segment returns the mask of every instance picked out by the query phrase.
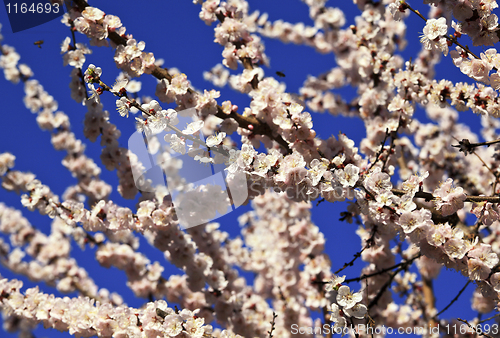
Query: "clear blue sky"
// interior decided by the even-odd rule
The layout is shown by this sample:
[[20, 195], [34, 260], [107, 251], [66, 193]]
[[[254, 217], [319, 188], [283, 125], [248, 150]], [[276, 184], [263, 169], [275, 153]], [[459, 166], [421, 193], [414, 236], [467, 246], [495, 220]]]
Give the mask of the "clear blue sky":
[[[206, 26], [198, 17], [200, 6], [188, 1], [166, 0], [130, 1], [109, 1], [90, 1], [108, 14], [117, 15], [137, 40], [146, 42], [146, 50], [165, 60], [164, 66], [177, 68], [186, 74], [194, 87], [200, 90], [214, 88], [211, 84], [203, 79], [202, 73], [221, 61], [221, 47], [213, 42], [213, 27]], [[3, 128], [0, 134], [0, 153], [10, 151], [17, 157], [15, 169], [33, 172], [45, 184], [51, 187], [52, 191], [61, 196], [66, 186], [76, 182], [60, 163], [65, 155], [52, 149], [49, 133], [40, 130], [36, 124], [35, 115], [25, 108], [22, 99], [24, 94], [22, 84], [13, 85], [0, 76], [2, 102]], [[69, 85], [71, 67], [64, 67], [58, 47], [65, 37], [70, 35], [69, 29], [56, 20], [25, 31], [13, 34], [8, 24], [5, 8], [0, 7], [0, 21], [3, 25], [4, 44], [14, 46], [21, 56], [21, 62], [29, 65], [42, 85], [59, 102], [59, 109], [69, 115], [76, 137], [83, 139], [82, 131], [85, 108], [71, 100]], [[297, 92], [308, 74], [318, 75], [335, 66], [333, 54], [319, 55], [310, 48], [264, 39], [267, 53], [271, 61], [270, 69], [265, 68], [266, 75], [275, 76], [276, 71], [283, 71], [287, 77], [278, 80], [286, 82], [288, 92]], [[347, 205], [323, 203], [313, 209], [313, 219], [327, 238], [327, 250], [332, 260], [333, 270], [337, 270], [360, 249], [360, 238], [354, 234], [356, 226], [337, 221]], [[132, 306], [140, 306], [145, 300], [136, 299], [126, 287], [123, 273], [114, 269], [109, 270], [99, 267], [90, 249], [82, 252], [76, 247], [73, 252], [82, 266], [86, 267], [98, 285], [123, 294], [127, 303]], [[271, 21], [282, 19], [293, 23], [302, 22], [312, 26], [306, 5], [298, 0], [249, 0], [250, 9], [267, 12]], [[358, 144], [365, 135], [362, 121], [314, 113], [313, 120], [316, 133], [324, 138], [344, 132]], [[438, 312], [450, 301], [467, 280], [458, 273], [443, 271], [439, 283], [435, 283]], [[103, 68], [103, 79], [113, 83], [118, 71], [112, 60], [114, 53], [111, 48], [94, 48], [94, 53], [87, 56], [86, 65], [92, 63]], [[0, 189], [0, 201], [21, 211], [36, 226], [48, 233], [50, 219], [31, 212], [21, 206], [19, 196]], [[413, 14], [408, 22], [408, 48], [402, 53], [406, 59], [417, 54], [420, 46], [418, 37], [425, 23]], [[114, 100], [103, 98], [105, 109], [111, 112], [111, 120], [122, 131], [121, 146], [125, 147], [128, 137], [133, 131], [133, 120], [121, 118], [115, 111]], [[470, 319], [474, 316], [470, 306], [470, 299], [474, 287], [470, 285], [467, 291], [455, 305], [442, 316], [446, 318], [459, 316]], [[437, 69], [437, 78], [445, 78], [466, 81], [447, 57]], [[240, 230], [236, 221], [237, 216], [250, 209], [243, 207], [219, 220], [222, 229], [236, 235]], [[221, 91], [221, 100], [230, 99], [241, 107], [249, 106], [250, 98], [224, 87]], [[338, 6], [345, 11], [349, 24], [354, 23], [354, 16], [359, 14], [358, 7], [347, 1], [328, 1], [329, 6]], [[150, 76], [142, 76], [142, 94], [153, 96], [156, 80]], [[475, 131], [480, 124], [479, 118], [469, 111], [459, 114]], [[87, 152], [99, 165], [100, 143], [87, 142]], [[35, 337], [68, 337], [69, 334], [38, 329]], [[359, 262], [354, 267], [343, 270], [348, 278], [357, 277], [363, 264]], [[116, 173], [103, 169], [101, 178], [116, 185]], [[120, 204], [133, 205], [116, 194], [116, 189], [110, 197]], [[149, 250], [152, 260], [164, 261], [159, 253]], [[77, 42], [89, 43], [85, 36], [76, 35]], [[44, 39], [44, 44], [40, 50], [33, 42]], [[0, 266], [0, 275], [13, 276]], [[354, 95], [352, 89], [347, 89], [342, 95]], [[28, 280], [24, 289], [36, 285]], [[47, 292], [55, 292], [42, 284], [41, 288]], [[176, 268], [171, 268], [167, 272], [180, 273]], [[418, 111], [417, 118], [423, 118], [423, 111]], [[1, 333], [2, 338], [15, 336]], [[356, 291], [359, 286], [351, 285]], [[149, 247], [144, 241], [143, 248]]]

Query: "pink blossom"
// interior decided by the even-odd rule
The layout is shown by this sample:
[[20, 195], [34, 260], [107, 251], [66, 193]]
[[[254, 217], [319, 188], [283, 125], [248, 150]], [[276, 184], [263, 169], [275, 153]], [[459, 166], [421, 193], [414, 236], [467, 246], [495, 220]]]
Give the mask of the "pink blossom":
[[447, 216], [453, 214], [459, 209], [463, 208], [466, 197], [461, 187], [452, 187], [453, 181], [450, 177], [444, 182], [442, 183], [440, 187], [434, 191], [434, 195], [436, 199], [437, 208], [442, 210], [443, 216]]

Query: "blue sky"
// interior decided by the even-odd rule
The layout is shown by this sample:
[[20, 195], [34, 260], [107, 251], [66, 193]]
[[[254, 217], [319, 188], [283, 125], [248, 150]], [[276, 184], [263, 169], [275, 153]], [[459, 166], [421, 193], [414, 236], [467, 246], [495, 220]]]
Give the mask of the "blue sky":
[[[221, 62], [221, 47], [213, 42], [213, 27], [206, 26], [198, 17], [199, 7], [190, 1], [159, 0], [137, 1], [109, 1], [90, 2], [109, 14], [117, 15], [137, 40], [146, 42], [146, 50], [165, 60], [164, 66], [177, 68], [186, 74], [194, 87], [200, 90], [214, 88], [211, 84], [203, 79], [202, 72]], [[34, 115], [23, 105], [23, 84], [12, 85], [1, 76], [0, 83], [2, 97], [3, 129], [0, 135], [0, 153], [10, 151], [17, 157], [15, 169], [32, 172], [57, 195], [62, 195], [66, 186], [76, 183], [69, 172], [60, 164], [65, 154], [52, 149], [49, 133], [39, 130]], [[0, 10], [0, 21], [3, 25], [4, 44], [14, 46], [21, 56], [21, 62], [29, 65], [42, 85], [59, 102], [59, 108], [70, 117], [73, 131], [79, 139], [84, 139], [82, 131], [85, 108], [71, 100], [69, 85], [71, 67], [64, 67], [58, 47], [65, 37], [70, 35], [69, 29], [56, 20], [22, 32], [12, 33], [3, 6]], [[308, 47], [292, 45], [264, 38], [267, 53], [271, 61], [270, 68], [264, 68], [266, 75], [273, 76], [286, 83], [288, 92], [297, 92], [308, 74], [319, 75], [335, 66], [333, 54], [321, 55]], [[333, 204], [323, 203], [313, 209], [312, 219], [324, 233], [327, 240], [327, 252], [331, 256], [334, 271], [350, 260], [360, 247], [359, 237], [354, 235], [356, 225], [339, 222], [340, 212], [345, 211], [346, 203]], [[82, 266], [86, 267], [98, 285], [123, 294], [127, 304], [138, 307], [145, 301], [135, 298], [125, 285], [122, 271], [102, 269], [94, 259], [93, 250], [88, 249], [82, 252], [76, 246], [73, 253]], [[307, 5], [298, 0], [249, 0], [250, 9], [268, 13], [271, 21], [281, 19], [294, 23], [303, 22], [307, 25], [313, 24], [309, 18]], [[313, 113], [314, 130], [323, 138], [343, 132], [358, 144], [365, 135], [362, 121]], [[459, 274], [442, 270], [442, 275], [435, 285], [438, 312], [453, 298], [467, 281]], [[87, 56], [86, 65], [92, 63], [103, 68], [103, 79], [112, 84], [119, 73], [112, 60], [114, 53], [110, 48], [93, 48], [94, 53]], [[22, 207], [16, 194], [0, 190], [0, 201], [21, 211], [36, 227], [49, 232], [50, 219], [28, 211]], [[116, 114], [113, 98], [103, 98], [105, 109], [111, 112], [111, 120], [122, 132], [119, 145], [126, 147], [128, 137], [134, 130], [133, 118], [125, 119]], [[405, 58], [414, 57], [420, 48], [418, 37], [425, 23], [415, 15], [411, 15], [408, 21], [407, 38], [409, 45], [402, 54]], [[470, 320], [474, 315], [469, 305], [474, 287], [470, 285], [459, 301], [442, 316], [446, 318], [459, 316]], [[445, 78], [455, 81], [468, 81], [452, 64], [450, 58], [444, 58], [436, 71], [436, 79]], [[237, 211], [220, 218], [221, 228], [234, 236], [241, 231], [235, 219], [250, 208], [241, 206]], [[338, 6], [347, 14], [347, 25], [354, 23], [354, 16], [359, 14], [357, 7], [348, 1], [329, 1], [328, 6]], [[230, 99], [241, 107], [249, 106], [250, 98], [224, 87], [221, 91], [221, 100]], [[150, 76], [143, 76], [141, 94], [153, 96], [156, 80]], [[471, 112], [462, 112], [459, 118], [477, 131], [481, 120]], [[87, 142], [86, 154], [100, 164], [100, 143]], [[38, 329], [35, 337], [68, 337], [69, 334]], [[359, 262], [355, 266], [342, 271], [350, 278], [357, 277], [363, 264]], [[103, 168], [101, 178], [116, 185], [116, 174]], [[153, 260], [164, 261], [160, 254], [149, 248], [145, 240], [142, 245]], [[110, 198], [120, 204], [133, 205], [119, 196], [115, 189]], [[355, 93], [352, 88], [347, 88], [341, 94], [350, 97]], [[89, 43], [85, 36], [76, 35], [77, 42]], [[32, 43], [38, 40], [44, 40], [41, 50]], [[285, 72], [286, 78], [277, 78], [275, 71]], [[13, 276], [0, 266], [0, 275]], [[427, 11], [423, 5], [414, 5], [426, 15]], [[419, 111], [416, 116], [425, 120], [423, 111]], [[55, 292], [51, 288], [41, 285], [46, 292]], [[180, 273], [175, 267], [165, 272]], [[26, 281], [25, 288], [36, 284]], [[15, 337], [9, 333], [1, 337]]]

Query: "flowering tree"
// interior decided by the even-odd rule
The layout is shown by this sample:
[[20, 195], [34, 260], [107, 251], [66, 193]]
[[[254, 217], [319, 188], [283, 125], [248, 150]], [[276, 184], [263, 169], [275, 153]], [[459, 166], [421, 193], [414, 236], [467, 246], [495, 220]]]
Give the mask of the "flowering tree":
[[[35, 114], [39, 128], [50, 132], [52, 147], [66, 153], [62, 163], [76, 180], [59, 195], [32, 173], [16, 169], [15, 156], [7, 151], [0, 154], [2, 189], [18, 193], [25, 212], [37, 212], [52, 219], [49, 233], [31, 224], [17, 209], [0, 203], [0, 231], [6, 235], [0, 243], [1, 262], [8, 270], [49, 287], [24, 288], [20, 279], [0, 279], [0, 298], [5, 328], [29, 337], [38, 323], [80, 337], [329, 337], [338, 332], [358, 337], [411, 332], [426, 336], [451, 335], [499, 336], [498, 325], [481, 317], [496, 309], [500, 290], [499, 248], [499, 157], [497, 145], [500, 111], [497, 91], [500, 87], [500, 56], [492, 46], [499, 41], [497, 17], [492, 11], [498, 7], [495, 0], [424, 0], [425, 7], [400, 0], [354, 0], [360, 14], [349, 27], [341, 9], [327, 6], [325, 1], [305, 0], [312, 26], [269, 20], [266, 15], [251, 11], [245, 0], [194, 1], [201, 20], [214, 29], [215, 43], [222, 47], [222, 62], [203, 74], [215, 86], [228, 87], [251, 98], [244, 107], [216, 90], [196, 90], [187, 75], [174, 68], [164, 68], [159, 57], [125, 28], [126, 20], [80, 0], [72, 1], [61, 21], [69, 36], [60, 42], [63, 65], [72, 67], [69, 86], [75, 107], [84, 109], [83, 125], [72, 131], [69, 115], [59, 110], [55, 92], [50, 94], [8, 41], [2, 41], [0, 63], [7, 81], [24, 84], [24, 105]], [[287, 92], [280, 80], [286, 73], [265, 74], [270, 62], [262, 38], [292, 42], [335, 57], [335, 66], [324, 74], [308, 77], [298, 93]], [[356, 223], [361, 246], [351, 252], [355, 259], [342, 261], [328, 255], [322, 230], [311, 221], [312, 205], [343, 204], [339, 222]], [[466, 277], [476, 287], [471, 304], [477, 317], [448, 319], [442, 315], [462, 293], [441, 309], [436, 308], [433, 282], [444, 267]], [[83, 248], [93, 248], [99, 265], [124, 270], [130, 290], [144, 301], [140, 307], [130, 307], [120, 294], [98, 286], [84, 267], [70, 255], [72, 242]], [[307, 110], [362, 120], [367, 134], [357, 145], [346, 133], [320, 138], [313, 128], [312, 116]], [[411, 15], [421, 20], [421, 51], [406, 60], [397, 51], [405, 47], [406, 21]], [[113, 187], [102, 178], [100, 165], [85, 153], [85, 143], [76, 136], [78, 132], [92, 143], [100, 139], [102, 166], [116, 174], [118, 199], [111, 198]], [[248, 202], [253, 208], [237, 218], [242, 228], [239, 238], [222, 231], [213, 220]], [[436, 65], [444, 56], [472, 80], [473, 84], [434, 79]], [[142, 237], [184, 274], [166, 274], [162, 261], [154, 261], [138, 247]], [[112, 59], [120, 71], [116, 79], [99, 59], [87, 62], [91, 52], [104, 49], [113, 51]], [[210, 177], [222, 165], [222, 180], [200, 181], [184, 174], [195, 165], [210, 169]], [[458, 111], [481, 120], [482, 144], [477, 134], [458, 121]], [[123, 146], [118, 123], [138, 128]], [[144, 93], [139, 80], [156, 79], [154, 93]], [[344, 270], [355, 263], [364, 265], [359, 275], [348, 277]], [[337, 93], [348, 85], [358, 89], [350, 101]], [[249, 282], [239, 274], [242, 270], [254, 273]], [[467, 45], [487, 46], [479, 52]], [[427, 16], [416, 8], [430, 8]], [[56, 6], [63, 6], [63, 1], [51, 1]]]

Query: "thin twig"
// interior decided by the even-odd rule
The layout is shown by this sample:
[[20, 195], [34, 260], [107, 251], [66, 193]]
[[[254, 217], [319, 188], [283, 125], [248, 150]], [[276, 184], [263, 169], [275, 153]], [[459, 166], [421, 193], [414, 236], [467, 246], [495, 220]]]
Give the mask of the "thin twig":
[[437, 318], [437, 317], [451, 307], [453, 303], [457, 301], [460, 296], [471, 282], [471, 280], [468, 280], [467, 282], [458, 293], [450, 302], [448, 305], [435, 315], [436, 320]]
[[458, 321], [465, 323], [468, 327], [472, 328], [475, 332], [489, 338], [493, 338], [493, 337], [481, 331], [482, 332], [478, 332], [476, 328], [470, 324], [468, 323], [469, 322], [460, 318], [457, 318]]
[[483, 320], [479, 321], [478, 324], [481, 324], [490, 320], [496, 317], [500, 316], [500, 314], [496, 314], [492, 316]]
[[400, 272], [408, 268], [409, 265], [413, 263], [413, 261], [419, 257], [421, 256], [417, 255], [403, 263], [401, 267], [400, 267], [392, 274], [387, 282], [382, 286], [377, 294], [368, 305], [368, 309], [372, 308], [378, 301], [382, 296], [384, 292], [386, 292], [388, 288], [391, 284], [393, 280], [397, 275]]
[[[490, 196], [467, 196], [465, 200], [465, 202], [481, 202], [500, 203], [500, 197]], [[423, 198], [428, 201], [434, 200], [435, 198], [432, 193], [419, 191], [420, 192], [415, 193], [415, 198]], [[392, 193], [395, 195], [402, 196], [406, 194], [406, 191], [399, 189], [391, 189]]]
[[[396, 131], [392, 131], [390, 132], [391, 140], [389, 148], [387, 152], [389, 152], [388, 153], [384, 161], [381, 171], [384, 172], [386, 166], [388, 161], [391, 154], [391, 150], [394, 149], [395, 143], [395, 141], [397, 137], [397, 129]], [[399, 126], [398, 124], [398, 128], [399, 130]]]
[[349, 262], [348, 263], [344, 263], [343, 267], [333, 273], [337, 275], [342, 271], [349, 266], [353, 266], [354, 263], [356, 259], [357, 259], [362, 256], [361, 255], [366, 249], [371, 247], [374, 243], [374, 239], [377, 232], [376, 229], [378, 228], [374, 227], [373, 226], [372, 232], [370, 237], [367, 241], [366, 239], [366, 244], [362, 249], [362, 250], [354, 254], [354, 258]]
[[273, 334], [272, 334], [275, 329], [275, 319], [276, 319], [278, 315], [273, 311], [273, 318], [271, 322], [270, 321], [271, 326], [271, 330], [266, 332], [269, 334], [269, 338], [273, 338]]
[[[171, 124], [167, 121], [165, 121], [166, 126], [174, 131], [178, 136], [192, 141], [193, 142], [205, 147], [209, 150], [212, 150], [226, 156], [230, 155], [225, 149], [217, 147], [210, 147], [204, 142], [200, 139], [184, 133], [179, 129], [175, 126]], [[118, 97], [124, 97], [128, 98], [126, 93], [116, 92], [112, 90], [112, 88], [107, 85], [98, 77], [95, 74], [94, 77], [93, 82], [99, 83], [99, 84], [103, 90], [109, 92]], [[136, 108], [148, 116], [152, 117], [155, 114], [153, 114], [142, 107], [135, 99], [130, 100], [130, 105]]]
[[385, 143], [390, 134], [389, 131], [388, 127], [385, 132], [385, 136], [383, 141], [381, 142], [381, 146], [379, 151], [378, 151], [376, 155], [375, 160], [370, 166], [367, 171], [369, 172], [374, 165], [378, 162], [379, 158], [382, 154], [384, 151]]
[[[370, 274], [364, 274], [361, 276], [356, 278], [345, 280], [345, 283], [356, 282], [358, 282], [364, 279], [367, 279], [371, 277], [379, 275], [397, 268], [407, 264], [408, 262], [409, 261], [405, 261], [392, 266]], [[411, 261], [419, 258], [423, 255], [420, 253], [414, 257], [409, 260]]]

